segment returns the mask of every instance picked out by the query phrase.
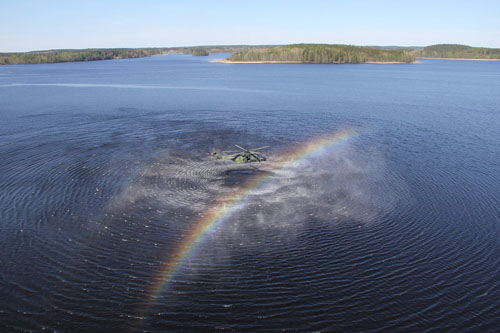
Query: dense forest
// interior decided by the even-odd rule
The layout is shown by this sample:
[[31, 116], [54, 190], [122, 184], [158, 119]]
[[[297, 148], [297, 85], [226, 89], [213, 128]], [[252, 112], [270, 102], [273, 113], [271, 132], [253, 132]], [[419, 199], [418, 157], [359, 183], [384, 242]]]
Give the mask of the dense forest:
[[95, 49], [73, 50], [57, 50], [37, 51], [18, 53], [0, 53], [0, 65], [17, 64], [29, 64], [52, 63], [67, 62], [88, 61], [117, 59], [147, 57], [161, 54], [176, 53], [181, 53], [197, 55], [207, 55], [210, 53], [237, 52], [246, 50], [255, 46], [238, 45], [233, 46], [210, 46], [188, 47], [160, 48], [138, 48], [116, 49]]
[[264, 61], [289, 62], [310, 63], [354, 63], [377, 62], [398, 62], [407, 63], [415, 61], [415, 57], [411, 52], [404, 50], [385, 50], [380, 48], [343, 45], [317, 44], [295, 44], [293, 45], [257, 48], [235, 53], [228, 58], [229, 61], [241, 62]]
[[134, 58], [151, 56], [162, 52], [157, 49], [89, 49], [85, 50], [66, 50], [40, 51], [21, 53], [0, 53], [0, 64], [30, 64], [51, 63], [66, 62], [87, 61], [102, 60], [126, 58]]
[[473, 47], [465, 45], [455, 44], [438, 44], [425, 47], [422, 51], [416, 52], [416, 57], [443, 58], [457, 58], [480, 59], [500, 59], [500, 49], [496, 48], [491, 48]]
[[209, 53], [206, 49], [200, 48], [196, 48], [192, 50], [192, 55], [195, 56], [208, 56], [209, 54]]

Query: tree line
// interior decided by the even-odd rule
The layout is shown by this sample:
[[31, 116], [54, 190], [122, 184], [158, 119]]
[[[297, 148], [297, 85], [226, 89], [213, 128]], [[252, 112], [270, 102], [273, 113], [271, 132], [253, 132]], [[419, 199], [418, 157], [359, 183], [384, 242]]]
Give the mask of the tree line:
[[196, 48], [194, 49], [193, 49], [191, 54], [194, 56], [207, 56], [209, 55], [209, 51], [205, 49], [201, 48]]
[[377, 62], [398, 62], [407, 63], [415, 61], [415, 57], [412, 52], [405, 50], [386, 50], [378, 48], [347, 45], [317, 44], [292, 44], [294, 45], [279, 46], [250, 49], [242, 52], [235, 53], [228, 58], [229, 61], [265, 61], [288, 62], [313, 63], [354, 63]]
[[0, 65], [17, 64], [32, 64], [66, 62], [87, 61], [146, 57], [170, 53], [181, 53], [197, 55], [207, 55], [211, 53], [234, 53], [228, 59], [232, 61], [264, 61], [318, 63], [352, 63], [375, 62], [401, 62], [406, 63], [415, 61], [415, 57], [446, 58], [495, 59], [500, 59], [500, 48], [485, 48], [456, 44], [441, 44], [428, 46], [422, 49], [401, 48], [393, 47], [389, 48], [327, 44], [294, 44], [281, 46], [251, 46], [247, 45], [213, 46], [180, 47], [164, 48], [133, 48], [109, 49], [59, 50], [36, 51], [19, 53], [0, 53]]
[[146, 57], [161, 53], [161, 51], [157, 49], [89, 49], [85, 50], [67, 50], [45, 51], [41, 51], [21, 53], [0, 53], [0, 64], [6, 65], [9, 64], [30, 64], [51, 63], [68, 62], [85, 61], [106, 60], [110, 59], [133, 58]]
[[0, 65], [19, 64], [30, 64], [53, 63], [68, 62], [89, 61], [119, 59], [146, 57], [163, 54], [172, 53], [180, 53], [198, 55], [208, 55], [209, 53], [236, 52], [246, 50], [255, 46], [238, 45], [233, 46], [210, 46], [188, 47], [158, 48], [133, 48], [111, 49], [95, 49], [73, 50], [55, 50], [9, 53], [0, 53]]
[[435, 45], [427, 46], [422, 51], [416, 52], [417, 57], [442, 58], [458, 58], [481, 59], [500, 59], [500, 49], [496, 48], [491, 48], [473, 47], [465, 45], [457, 44], [437, 44]]

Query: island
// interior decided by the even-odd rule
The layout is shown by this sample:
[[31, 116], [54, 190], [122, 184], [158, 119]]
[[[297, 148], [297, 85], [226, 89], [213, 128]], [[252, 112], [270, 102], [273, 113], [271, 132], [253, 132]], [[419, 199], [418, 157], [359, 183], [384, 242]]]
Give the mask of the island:
[[220, 62], [237, 63], [301, 63], [324, 64], [347, 64], [370, 63], [410, 63], [415, 62], [416, 58], [412, 50], [401, 49], [389, 50], [374, 47], [331, 44], [294, 44], [290, 45], [268, 47], [254, 48], [235, 53], [226, 59], [220, 60]]

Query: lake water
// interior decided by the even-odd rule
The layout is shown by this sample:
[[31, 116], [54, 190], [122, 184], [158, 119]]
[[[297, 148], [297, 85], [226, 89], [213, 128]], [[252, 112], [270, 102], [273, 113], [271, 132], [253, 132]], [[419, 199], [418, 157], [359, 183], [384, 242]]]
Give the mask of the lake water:
[[[289, 64], [225, 64], [208, 62], [226, 55], [203, 57], [168, 55], [148, 58], [78, 63], [0, 66], [0, 330], [162, 331], [189, 330], [256, 331], [260, 330], [339, 331], [497, 331], [500, 323], [500, 62], [424, 60], [414, 64], [307, 65]], [[208, 156], [213, 149], [233, 150], [235, 144], [248, 148], [265, 147], [266, 162], [241, 165]]]

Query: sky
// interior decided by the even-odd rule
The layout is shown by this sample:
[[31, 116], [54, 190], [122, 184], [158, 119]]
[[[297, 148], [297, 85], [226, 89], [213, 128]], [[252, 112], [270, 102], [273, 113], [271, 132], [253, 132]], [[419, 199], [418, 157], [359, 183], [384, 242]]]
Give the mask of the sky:
[[431, 0], [407, 1], [377, 0], [299, 0], [245, 0], [213, 0], [209, 1], [195, 0], [136, 0], [87, 0], [83, 1], [61, 0], [0, 0], [0, 52], [19, 52], [35, 50], [61, 49], [137, 47], [164, 47], [210, 45], [271, 45], [297, 43], [320, 43], [366, 45], [424, 46], [441, 43], [454, 43], [475, 46], [500, 48], [500, 1], [496, 0]]

